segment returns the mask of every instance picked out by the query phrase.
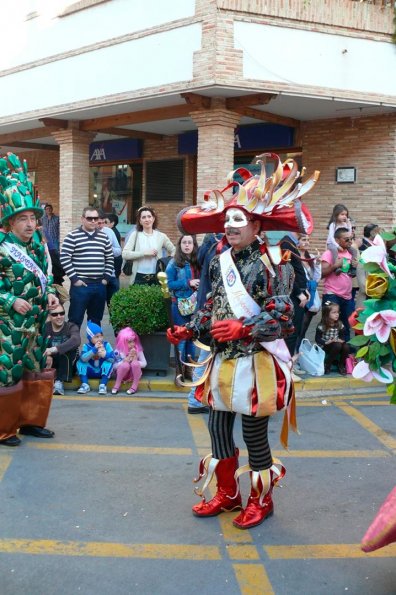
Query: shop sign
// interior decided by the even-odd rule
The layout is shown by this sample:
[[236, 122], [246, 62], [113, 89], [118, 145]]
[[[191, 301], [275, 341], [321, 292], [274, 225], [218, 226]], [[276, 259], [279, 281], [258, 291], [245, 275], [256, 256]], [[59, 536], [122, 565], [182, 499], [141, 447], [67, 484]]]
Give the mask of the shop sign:
[[90, 152], [89, 159], [91, 164], [97, 164], [112, 161], [127, 162], [132, 159], [142, 157], [142, 141], [139, 139], [121, 139], [117, 140], [111, 141], [94, 142], [90, 144]]
[[[294, 142], [294, 128], [275, 124], [262, 124], [242, 126], [235, 129], [234, 142], [235, 152], [253, 150], [264, 150], [268, 148], [275, 148], [280, 147], [285, 148], [293, 146]], [[198, 131], [189, 131], [178, 136], [178, 150], [179, 154], [197, 154], [198, 146]]]

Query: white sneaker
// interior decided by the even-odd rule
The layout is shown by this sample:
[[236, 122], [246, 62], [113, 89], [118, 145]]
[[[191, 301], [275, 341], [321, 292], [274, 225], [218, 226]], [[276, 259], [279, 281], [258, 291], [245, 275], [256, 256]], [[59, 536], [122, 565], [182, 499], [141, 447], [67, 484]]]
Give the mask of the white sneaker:
[[62, 381], [58, 380], [56, 380], [54, 384], [54, 389], [53, 394], [56, 395], [64, 395], [64, 386]]
[[298, 383], [302, 381], [302, 378], [298, 376], [292, 371], [291, 376], [294, 383]]
[[86, 383], [82, 383], [80, 387], [77, 391], [78, 394], [85, 394], [89, 392], [90, 392], [91, 389], [89, 384]]
[[107, 386], [104, 384], [100, 384], [99, 387], [98, 394], [103, 395], [107, 395]]

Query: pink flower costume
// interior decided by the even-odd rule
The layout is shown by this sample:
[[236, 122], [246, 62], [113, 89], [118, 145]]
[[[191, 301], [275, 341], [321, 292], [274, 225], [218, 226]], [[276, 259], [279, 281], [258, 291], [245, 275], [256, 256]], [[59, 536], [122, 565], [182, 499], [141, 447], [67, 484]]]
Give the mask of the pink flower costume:
[[117, 360], [114, 365], [114, 370], [116, 377], [114, 386], [112, 390], [112, 394], [117, 394], [123, 382], [132, 382], [131, 387], [126, 391], [128, 395], [136, 393], [139, 381], [142, 375], [142, 370], [147, 364], [139, 337], [130, 327], [126, 327], [119, 332], [116, 339], [115, 351]]

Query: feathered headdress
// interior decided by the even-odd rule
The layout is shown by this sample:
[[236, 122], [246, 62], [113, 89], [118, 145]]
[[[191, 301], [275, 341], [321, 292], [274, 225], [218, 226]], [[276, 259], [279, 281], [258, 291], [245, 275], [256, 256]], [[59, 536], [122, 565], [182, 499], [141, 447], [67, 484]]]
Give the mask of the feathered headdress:
[[40, 218], [43, 214], [43, 209], [40, 207], [39, 200], [35, 200], [33, 186], [31, 182], [28, 178], [28, 171], [26, 159], [22, 165], [18, 157], [14, 154], [9, 152], [6, 157], [0, 157], [0, 212], [1, 224], [4, 225], [10, 217], [27, 210], [34, 211]]
[[[266, 231], [283, 230], [310, 234], [313, 229], [313, 222], [312, 217], [306, 205], [301, 202], [301, 197], [311, 190], [319, 179], [320, 172], [316, 171], [304, 182], [300, 181], [305, 173], [305, 167], [300, 174], [296, 161], [288, 158], [283, 164], [279, 156], [273, 153], [265, 153], [256, 157], [256, 163], [261, 164], [261, 175], [255, 176], [245, 168], [239, 168], [231, 172], [227, 179], [227, 186], [222, 190], [212, 190], [205, 193], [203, 204], [183, 209], [179, 214], [177, 220], [178, 226], [182, 234], [211, 233], [219, 233], [224, 231], [224, 220], [226, 211], [230, 208], [240, 208], [246, 211], [249, 216], [261, 221], [261, 230]], [[275, 161], [274, 173], [267, 178], [265, 166], [268, 157]], [[223, 193], [232, 187], [237, 188], [236, 192], [227, 204]], [[242, 184], [237, 183], [233, 178], [238, 174], [244, 180]]]

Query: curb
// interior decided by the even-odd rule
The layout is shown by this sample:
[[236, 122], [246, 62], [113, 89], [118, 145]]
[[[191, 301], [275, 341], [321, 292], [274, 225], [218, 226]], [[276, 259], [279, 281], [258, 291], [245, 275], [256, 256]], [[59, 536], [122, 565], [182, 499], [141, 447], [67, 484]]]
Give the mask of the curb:
[[[336, 390], [352, 390], [366, 388], [378, 387], [383, 386], [377, 381], [373, 381], [369, 383], [355, 379], [350, 375], [343, 377], [330, 375], [321, 377], [301, 376], [301, 382], [295, 383], [295, 387], [296, 391], [321, 391], [326, 392]], [[138, 391], [145, 392], [157, 392], [188, 393], [191, 387], [175, 387], [173, 374], [165, 377], [149, 376], [143, 377], [139, 383]], [[76, 375], [71, 382], [65, 383], [65, 389], [75, 391], [79, 388], [80, 384], [79, 378]], [[90, 378], [89, 382], [92, 389], [97, 390], [99, 385], [99, 380]], [[114, 379], [111, 379], [107, 385], [110, 390], [114, 384]], [[123, 384], [123, 388], [127, 385]]]

